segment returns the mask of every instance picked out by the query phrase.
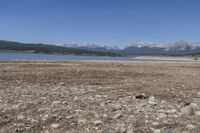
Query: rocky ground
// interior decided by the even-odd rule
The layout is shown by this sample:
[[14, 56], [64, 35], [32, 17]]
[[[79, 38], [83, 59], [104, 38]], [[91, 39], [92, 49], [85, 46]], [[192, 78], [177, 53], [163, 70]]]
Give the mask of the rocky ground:
[[109, 62], [59, 61], [55, 62], [51, 61], [44, 62], [22, 61], [0, 61], [0, 133], [92, 133], [196, 133], [200, 132], [200, 63], [160, 63], [156, 62], [152, 63], [142, 62]]

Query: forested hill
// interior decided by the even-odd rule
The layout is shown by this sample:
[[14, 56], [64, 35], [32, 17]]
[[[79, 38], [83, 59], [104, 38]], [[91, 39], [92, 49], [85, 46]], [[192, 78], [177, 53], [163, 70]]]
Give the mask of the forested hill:
[[15, 42], [0, 40], [0, 52], [9, 52], [26, 53], [34, 53], [53, 54], [71, 55], [81, 55], [98, 56], [120, 56], [120, 54], [113, 53], [109, 52], [100, 52], [88, 50], [85, 50], [73, 48], [69, 48], [58, 46], [53, 45], [39, 44], [27, 44], [23, 43]]

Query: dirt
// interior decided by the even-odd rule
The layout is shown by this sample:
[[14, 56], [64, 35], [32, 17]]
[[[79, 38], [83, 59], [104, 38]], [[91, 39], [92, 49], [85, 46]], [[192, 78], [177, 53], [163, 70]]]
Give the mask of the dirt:
[[[168, 133], [196, 133], [200, 132], [200, 63], [184, 63], [156, 62], [105, 62], [101, 61], [97, 62], [93, 61], [0, 61], [0, 133], [13, 133], [17, 132], [24, 133], [81, 133], [85, 132], [92, 133], [144, 133], [157, 133], [161, 132]], [[135, 95], [146, 95], [140, 99]]]

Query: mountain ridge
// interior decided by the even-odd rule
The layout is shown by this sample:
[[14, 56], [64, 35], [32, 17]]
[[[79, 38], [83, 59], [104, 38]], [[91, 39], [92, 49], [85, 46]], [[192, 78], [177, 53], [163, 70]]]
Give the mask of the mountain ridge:
[[0, 40], [0, 52], [10, 52], [27, 53], [32, 53], [36, 54], [38, 53], [49, 54], [53, 54], [70, 55], [81, 55], [98, 56], [122, 56], [119, 54], [108, 52], [95, 51], [79, 49], [75, 48], [70, 48], [53, 45], [45, 44], [39, 44], [23, 43], [11, 41]]
[[40, 44], [23, 43], [10, 41], [0, 40], [0, 52], [3, 50], [11, 50], [20, 52], [21, 51], [30, 51], [34, 53], [38, 53], [57, 54], [62, 54], [66, 55], [70, 54], [79, 55], [87, 55], [108, 56], [116, 56], [143, 55], [171, 55], [178, 56], [196, 54], [200, 53], [200, 42], [198, 42], [192, 43], [181, 40], [177, 41], [173, 43], [163, 43], [143, 42], [133, 43], [125, 47], [121, 48], [114, 46], [99, 45], [87, 43], [88, 44], [50, 44], [44, 44], [38, 43]]
[[173, 43], [161, 43], [145, 42], [141, 42], [135, 43], [128, 45], [125, 47], [124, 48], [114, 47], [105, 46], [93, 44], [80, 44], [82, 45], [76, 44], [63, 44], [62, 46], [66, 47], [83, 49], [86, 50], [100, 51], [107, 52], [114, 52], [127, 55], [132, 54], [130, 55], [135, 55], [139, 54], [144, 55], [166, 55], [182, 55], [200, 52], [200, 42], [198, 42], [192, 43], [181, 40], [180, 40]]

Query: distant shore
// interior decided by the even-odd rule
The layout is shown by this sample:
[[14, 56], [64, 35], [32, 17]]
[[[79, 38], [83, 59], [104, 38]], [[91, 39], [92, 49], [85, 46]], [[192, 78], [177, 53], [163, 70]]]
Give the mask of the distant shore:
[[138, 56], [132, 59], [150, 60], [161, 60], [176, 61], [193, 61], [197, 62], [198, 61], [199, 63], [200, 59], [198, 58], [186, 56], [180, 57], [182, 56]]

